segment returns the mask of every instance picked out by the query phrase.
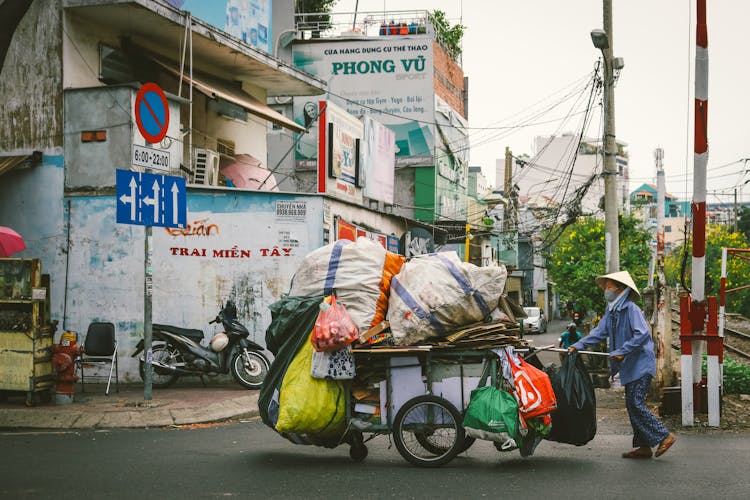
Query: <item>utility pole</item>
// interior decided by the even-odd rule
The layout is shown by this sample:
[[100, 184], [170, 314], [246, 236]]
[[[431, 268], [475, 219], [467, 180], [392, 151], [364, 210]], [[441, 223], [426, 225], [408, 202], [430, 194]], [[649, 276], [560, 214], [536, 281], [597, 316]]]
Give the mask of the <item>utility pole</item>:
[[592, 30], [591, 35], [595, 47], [601, 50], [603, 59], [604, 91], [603, 97], [605, 121], [603, 146], [604, 152], [605, 212], [605, 239], [606, 273], [619, 272], [619, 235], [617, 177], [618, 173], [616, 163], [617, 148], [615, 130], [614, 70], [623, 68], [622, 58], [613, 59], [612, 0], [603, 0], [603, 18], [604, 30]]
[[666, 290], [664, 262], [665, 250], [664, 233], [665, 211], [665, 198], [666, 192], [663, 166], [664, 150], [658, 147], [654, 152], [657, 171], [657, 197], [656, 262], [657, 282], [655, 288], [655, 319], [654, 338], [655, 336], [657, 370], [655, 383], [658, 395], [665, 385], [671, 382], [672, 377], [671, 364], [671, 328], [667, 328], [667, 322], [665, 316], [667, 306], [665, 306]]
[[510, 148], [506, 145], [505, 152], [504, 185], [504, 194], [509, 203], [507, 213], [505, 219], [505, 230], [507, 231], [511, 230], [515, 227], [514, 220], [515, 220], [514, 205], [511, 193], [512, 193], [512, 154]]

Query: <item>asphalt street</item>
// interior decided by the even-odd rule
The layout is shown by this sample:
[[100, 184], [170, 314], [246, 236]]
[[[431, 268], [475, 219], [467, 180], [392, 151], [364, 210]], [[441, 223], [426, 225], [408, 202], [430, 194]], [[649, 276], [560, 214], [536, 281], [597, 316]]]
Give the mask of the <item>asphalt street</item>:
[[331, 449], [293, 445], [256, 420], [230, 424], [168, 429], [11, 433], [0, 434], [0, 498], [175, 498], [357, 498], [579, 498], [746, 498], [750, 487], [746, 464], [750, 453], [750, 436], [719, 434], [681, 435], [671, 451], [659, 459], [639, 461], [620, 459], [620, 453], [630, 447], [630, 436], [602, 429], [592, 442], [582, 448], [543, 441], [531, 458], [523, 459], [517, 451], [500, 453], [488, 442], [480, 442], [439, 470], [416, 468], [403, 460], [385, 435], [368, 442], [369, 456], [362, 464], [349, 459], [347, 444]]

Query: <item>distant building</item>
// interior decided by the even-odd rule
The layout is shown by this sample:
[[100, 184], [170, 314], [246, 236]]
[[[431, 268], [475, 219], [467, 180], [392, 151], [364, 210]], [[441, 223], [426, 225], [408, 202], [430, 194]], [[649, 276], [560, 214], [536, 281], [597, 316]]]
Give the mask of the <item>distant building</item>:
[[[630, 201], [633, 212], [642, 211], [644, 216], [650, 218], [656, 218], [657, 187], [653, 184], [645, 183], [640, 186], [630, 193]], [[676, 197], [668, 193], [665, 193], [665, 217], [678, 217], [686, 215], [684, 211], [686, 202], [678, 202]], [[687, 206], [689, 212], [689, 203]]]
[[282, 188], [302, 192], [315, 192], [319, 187], [319, 174], [316, 169], [320, 137], [314, 123], [320, 111], [320, 99], [334, 103], [355, 117], [369, 117], [387, 126], [395, 135], [395, 170], [388, 195], [368, 193], [368, 179], [364, 179], [364, 203], [400, 215], [431, 223], [459, 221], [459, 226], [465, 224], [469, 145], [467, 132], [466, 85], [459, 57], [434, 28], [431, 16], [426, 10], [351, 14], [333, 13], [329, 15], [297, 14], [295, 26], [288, 28], [297, 35], [279, 55], [290, 58], [295, 67], [328, 82], [328, 93], [324, 96], [275, 100], [274, 108], [309, 130], [303, 135], [280, 134], [269, 141], [269, 164], [276, 166]]
[[[519, 196], [547, 195], [559, 203], [565, 203], [573, 199], [578, 190], [586, 190], [581, 195], [581, 214], [593, 214], [603, 211], [602, 199], [604, 194], [603, 167], [603, 155], [600, 139], [585, 138], [579, 143], [579, 136], [569, 133], [559, 136], [536, 137], [534, 155], [525, 162], [520, 170], [514, 168], [513, 182], [519, 186]], [[629, 212], [629, 179], [628, 156], [626, 149], [627, 143], [618, 140], [618, 151], [616, 159], [618, 173], [617, 177], [618, 207], [621, 211]]]
[[489, 184], [486, 178], [482, 173], [481, 167], [477, 166], [469, 167], [469, 174], [467, 194], [468, 196], [472, 196], [476, 198], [483, 198], [489, 194]]

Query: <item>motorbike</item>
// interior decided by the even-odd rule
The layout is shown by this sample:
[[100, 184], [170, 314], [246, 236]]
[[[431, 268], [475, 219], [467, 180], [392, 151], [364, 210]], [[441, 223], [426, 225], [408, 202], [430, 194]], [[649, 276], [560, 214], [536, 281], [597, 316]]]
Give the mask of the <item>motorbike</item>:
[[[189, 375], [225, 374], [230, 372], [237, 383], [248, 389], [260, 389], [270, 365], [260, 345], [250, 340], [248, 329], [236, 320], [237, 311], [233, 302], [228, 301], [210, 324], [219, 323], [225, 331], [214, 335], [206, 348], [200, 344], [204, 337], [203, 330], [188, 329], [162, 324], [153, 324], [152, 365], [152, 386], [156, 388], [166, 388], [175, 383], [179, 377]], [[131, 357], [139, 356], [144, 350], [144, 342], [142, 338]], [[145, 380], [144, 368], [145, 362], [142, 354], [140, 360], [140, 377]]]
[[579, 327], [581, 326], [583, 322], [583, 318], [579, 312], [574, 312], [572, 316], [572, 319], [578, 328]]

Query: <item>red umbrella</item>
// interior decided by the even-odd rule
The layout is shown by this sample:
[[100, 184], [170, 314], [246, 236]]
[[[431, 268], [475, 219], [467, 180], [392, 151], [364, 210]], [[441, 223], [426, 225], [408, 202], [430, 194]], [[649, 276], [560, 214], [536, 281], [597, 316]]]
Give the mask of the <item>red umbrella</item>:
[[26, 247], [22, 237], [17, 232], [10, 228], [2, 226], [0, 226], [0, 257], [8, 257], [25, 249]]

